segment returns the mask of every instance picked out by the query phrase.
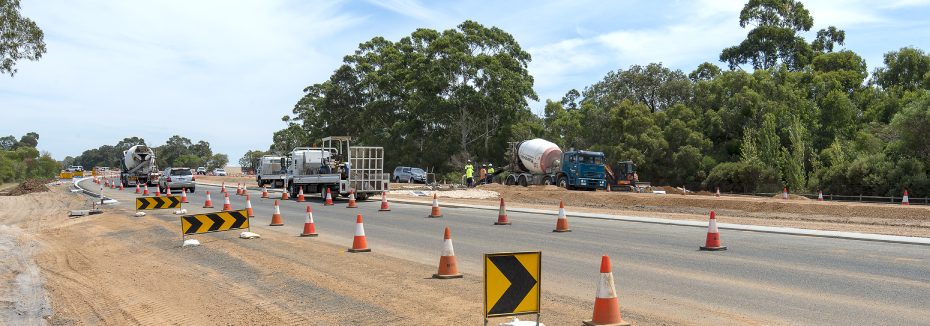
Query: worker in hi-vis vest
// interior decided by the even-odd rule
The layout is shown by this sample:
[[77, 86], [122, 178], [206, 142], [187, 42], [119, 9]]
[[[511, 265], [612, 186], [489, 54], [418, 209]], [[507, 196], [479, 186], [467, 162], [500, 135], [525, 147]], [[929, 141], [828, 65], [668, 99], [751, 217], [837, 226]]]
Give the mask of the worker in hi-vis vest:
[[474, 172], [474, 168], [471, 163], [471, 160], [467, 160], [467, 164], [465, 166], [465, 171], [467, 183], [467, 187], [473, 187], [474, 185], [474, 181], [473, 176]]
[[485, 183], [488, 184], [492, 183], [494, 170], [493, 165], [489, 163], [488, 166]]

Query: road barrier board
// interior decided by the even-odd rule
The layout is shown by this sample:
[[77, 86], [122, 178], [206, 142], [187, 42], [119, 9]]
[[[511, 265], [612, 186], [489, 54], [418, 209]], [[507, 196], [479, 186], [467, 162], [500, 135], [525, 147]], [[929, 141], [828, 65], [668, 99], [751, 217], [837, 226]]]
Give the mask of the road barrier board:
[[72, 173], [61, 172], [59, 178], [62, 179], [72, 179], [73, 177]]
[[239, 211], [232, 211], [201, 214], [186, 215], [181, 217], [183, 235], [213, 232], [249, 228], [249, 219], [246, 209]]
[[484, 258], [484, 303], [485, 319], [493, 317], [500, 317], [540, 313], [540, 298], [541, 252], [512, 252], [508, 253], [485, 253]]
[[174, 196], [163, 196], [159, 197], [136, 197], [136, 210], [164, 209], [169, 208], [180, 208], [180, 197]]

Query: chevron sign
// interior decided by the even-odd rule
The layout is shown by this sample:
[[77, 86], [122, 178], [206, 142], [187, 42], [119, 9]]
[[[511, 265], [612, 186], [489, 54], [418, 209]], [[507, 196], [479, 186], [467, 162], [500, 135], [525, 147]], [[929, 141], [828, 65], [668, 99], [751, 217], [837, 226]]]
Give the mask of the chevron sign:
[[240, 211], [233, 211], [191, 215], [186, 215], [181, 217], [183, 235], [230, 230], [249, 228], [249, 220], [245, 209]]
[[170, 208], [180, 208], [180, 197], [137, 197], [136, 202], [137, 210], [163, 209]]

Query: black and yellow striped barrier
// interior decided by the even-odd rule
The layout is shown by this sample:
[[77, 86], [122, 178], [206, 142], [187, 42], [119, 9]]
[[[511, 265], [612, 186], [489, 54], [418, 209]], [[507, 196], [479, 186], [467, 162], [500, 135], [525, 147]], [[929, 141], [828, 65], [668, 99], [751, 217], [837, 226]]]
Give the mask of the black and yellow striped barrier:
[[195, 234], [249, 228], [249, 219], [246, 209], [239, 211], [232, 211], [201, 214], [186, 215], [181, 217], [183, 235]]
[[136, 210], [164, 209], [169, 208], [180, 208], [180, 197], [172, 196], [165, 196], [161, 197], [136, 197]]

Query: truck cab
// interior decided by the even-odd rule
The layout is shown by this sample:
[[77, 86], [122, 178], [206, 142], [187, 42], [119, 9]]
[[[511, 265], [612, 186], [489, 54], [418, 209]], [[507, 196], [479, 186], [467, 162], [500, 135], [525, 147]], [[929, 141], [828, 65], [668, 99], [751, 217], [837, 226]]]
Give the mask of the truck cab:
[[563, 153], [559, 178], [557, 183], [559, 187], [570, 189], [584, 189], [592, 191], [599, 188], [604, 188], [608, 185], [606, 178], [606, 157], [602, 152], [582, 151], [571, 151]]
[[265, 155], [260, 158], [260, 163], [257, 168], [256, 175], [256, 180], [260, 188], [267, 184], [271, 184], [272, 188], [284, 186], [284, 179], [286, 175], [287, 162], [285, 157], [274, 155]]

